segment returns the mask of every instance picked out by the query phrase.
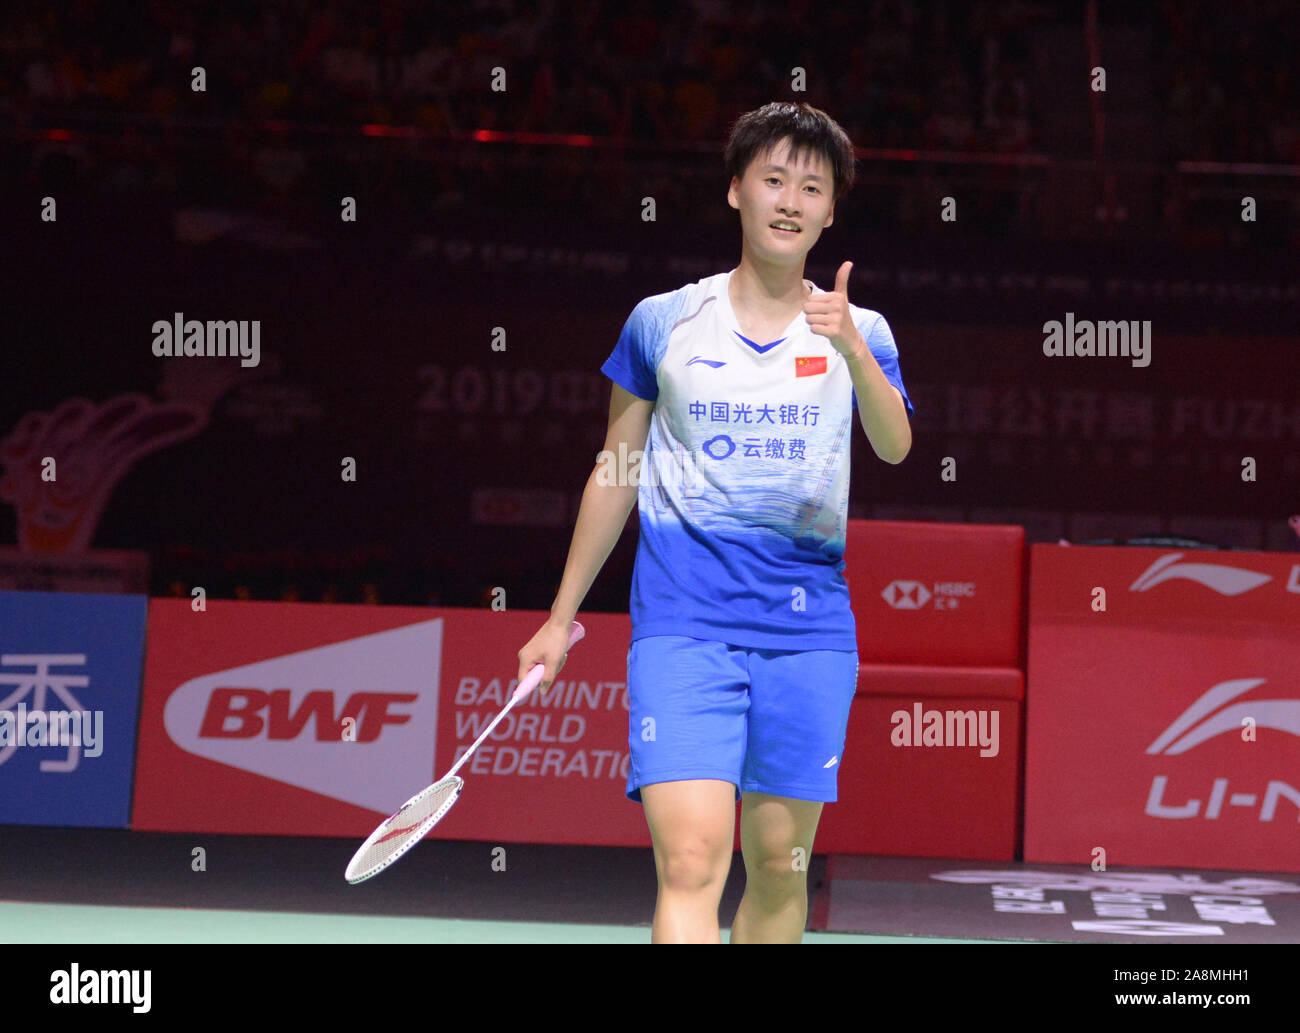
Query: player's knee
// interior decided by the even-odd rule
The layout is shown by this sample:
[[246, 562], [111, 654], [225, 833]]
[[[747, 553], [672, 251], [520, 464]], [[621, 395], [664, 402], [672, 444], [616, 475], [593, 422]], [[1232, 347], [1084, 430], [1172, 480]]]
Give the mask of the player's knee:
[[661, 854], [659, 870], [661, 888], [675, 892], [692, 893], [718, 887], [725, 882], [730, 866], [730, 848], [720, 849], [718, 845], [703, 839], [695, 839], [677, 845]]
[[758, 893], [766, 897], [779, 898], [789, 897], [806, 891], [807, 877], [806, 865], [801, 860], [804, 852], [792, 849], [788, 852], [768, 854], [747, 866], [748, 881]]

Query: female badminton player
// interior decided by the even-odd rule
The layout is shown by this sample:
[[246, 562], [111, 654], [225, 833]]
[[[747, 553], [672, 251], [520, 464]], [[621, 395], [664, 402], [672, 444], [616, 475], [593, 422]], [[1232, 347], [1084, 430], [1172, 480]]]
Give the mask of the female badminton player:
[[[729, 205], [739, 212], [743, 243], [738, 266], [637, 303], [602, 371], [613, 381], [605, 449], [587, 482], [565, 568], [550, 618], [518, 654], [520, 679], [537, 662], [545, 663], [544, 691], [561, 669], [571, 623], [636, 503], [641, 525], [630, 600], [632, 631], [628, 660], [630, 762], [626, 796], [642, 804], [652, 838], [659, 886], [651, 936], [654, 942], [720, 942], [718, 906], [731, 863], [737, 800], [747, 881], [730, 942], [801, 942], [807, 911], [806, 869], [824, 802], [834, 802], [858, 667], [855, 622], [843, 573], [851, 436], [859, 423], [879, 459], [897, 465], [911, 449], [911, 406], [901, 379], [896, 345], [884, 317], [847, 300], [851, 261], [839, 265], [833, 291], [822, 290], [803, 276], [806, 258], [854, 180], [854, 153], [847, 135], [829, 115], [806, 104], [771, 103], [736, 120], [724, 150]], [[620, 444], [628, 456], [645, 453], [630, 477], [616, 477]]]

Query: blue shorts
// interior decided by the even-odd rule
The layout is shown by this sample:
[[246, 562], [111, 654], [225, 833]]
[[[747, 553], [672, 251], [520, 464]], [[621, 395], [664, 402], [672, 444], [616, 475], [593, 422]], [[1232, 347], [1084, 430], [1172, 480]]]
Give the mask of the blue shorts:
[[683, 636], [651, 636], [633, 640], [628, 655], [629, 728], [630, 761], [626, 796], [641, 803], [640, 787], [659, 782], [692, 779], [720, 779], [735, 784], [737, 802], [744, 791], [833, 803], [837, 801], [837, 778], [845, 742], [849, 711], [857, 685], [858, 655], [857, 651], [754, 649]]

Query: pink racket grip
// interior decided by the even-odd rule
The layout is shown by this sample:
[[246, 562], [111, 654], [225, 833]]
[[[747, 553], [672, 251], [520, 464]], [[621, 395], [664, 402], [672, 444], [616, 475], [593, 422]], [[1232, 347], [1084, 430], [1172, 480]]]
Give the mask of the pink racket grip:
[[[541, 681], [545, 673], [545, 664], [537, 663], [528, 673], [513, 694], [512, 703], [518, 701], [532, 692]], [[566, 651], [585, 636], [585, 630], [579, 622], [574, 621], [571, 628], [570, 635]]]

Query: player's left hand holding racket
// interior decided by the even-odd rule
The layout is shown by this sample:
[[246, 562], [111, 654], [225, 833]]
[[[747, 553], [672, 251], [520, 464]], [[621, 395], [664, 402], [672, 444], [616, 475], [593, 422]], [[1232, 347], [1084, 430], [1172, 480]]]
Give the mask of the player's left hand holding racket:
[[549, 672], [546, 684], [547, 689], [563, 665], [568, 650], [586, 634], [582, 625], [574, 620], [569, 631], [567, 645], [557, 661], [546, 655], [550, 625], [543, 628], [520, 652], [521, 669], [535, 655], [541, 657], [521, 680], [510, 700], [444, 777], [414, 796], [375, 830], [355, 853], [344, 874], [348, 882], [355, 884], [370, 878], [394, 863], [422, 839], [452, 807], [460, 793], [464, 781], [456, 773], [514, 705], [532, 692]]

